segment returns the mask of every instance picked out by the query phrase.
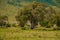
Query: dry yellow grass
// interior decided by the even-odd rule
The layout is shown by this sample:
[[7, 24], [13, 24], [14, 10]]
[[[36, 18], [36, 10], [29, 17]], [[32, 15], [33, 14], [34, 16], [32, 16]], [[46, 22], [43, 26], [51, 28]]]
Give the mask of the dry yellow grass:
[[18, 27], [11, 27], [9, 28], [0, 28], [0, 40], [60, 40], [60, 31], [44, 31], [32, 30], [22, 30]]

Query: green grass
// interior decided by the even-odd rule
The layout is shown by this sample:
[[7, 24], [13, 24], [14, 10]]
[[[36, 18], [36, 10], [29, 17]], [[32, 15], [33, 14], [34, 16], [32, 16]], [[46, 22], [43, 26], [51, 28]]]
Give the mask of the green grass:
[[60, 31], [45, 31], [33, 30], [22, 30], [18, 27], [11, 27], [9, 28], [0, 28], [0, 40], [60, 40]]

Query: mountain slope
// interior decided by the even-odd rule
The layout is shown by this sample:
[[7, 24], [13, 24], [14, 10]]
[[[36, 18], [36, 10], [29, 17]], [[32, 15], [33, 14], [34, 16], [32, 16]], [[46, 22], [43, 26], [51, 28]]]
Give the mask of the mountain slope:
[[14, 19], [15, 13], [16, 15], [18, 11], [23, 5], [28, 4], [34, 1], [35, 1], [47, 4], [54, 6], [55, 6], [59, 9], [58, 7], [60, 7], [56, 5], [59, 5], [57, 1], [55, 0], [0, 0], [0, 14], [4, 15], [8, 15], [9, 19], [10, 22], [11, 20], [11, 22], [15, 20], [15, 17]]
[[30, 3], [34, 1], [35, 1], [47, 4], [55, 6], [57, 6], [57, 2], [56, 2], [53, 0], [9, 0], [8, 3], [8, 4], [12, 4], [18, 6], [22, 6], [22, 4], [20, 4], [25, 2], [26, 3]]

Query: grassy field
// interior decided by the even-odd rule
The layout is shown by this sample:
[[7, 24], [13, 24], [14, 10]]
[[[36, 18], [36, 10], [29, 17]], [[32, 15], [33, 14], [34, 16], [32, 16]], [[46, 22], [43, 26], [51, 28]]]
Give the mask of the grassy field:
[[9, 28], [0, 28], [0, 40], [60, 40], [60, 31], [47, 31], [35, 30], [22, 30], [18, 27], [11, 27]]

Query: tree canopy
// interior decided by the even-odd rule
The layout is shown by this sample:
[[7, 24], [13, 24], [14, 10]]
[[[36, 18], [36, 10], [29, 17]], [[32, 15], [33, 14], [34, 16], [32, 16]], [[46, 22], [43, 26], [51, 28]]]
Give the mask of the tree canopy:
[[[31, 29], [33, 29], [38, 23], [39, 22], [42, 27], [46, 27], [49, 28], [53, 26], [54, 24], [59, 25], [60, 24], [60, 12], [58, 10], [57, 12], [57, 8], [56, 10], [53, 6], [47, 5], [43, 3], [34, 2], [26, 6], [22, 7], [22, 9], [20, 9], [18, 15], [16, 17], [17, 21], [21, 24], [18, 24], [22, 27], [24, 27], [24, 26], [28, 19], [30, 21], [31, 25]], [[60, 26], [59, 26], [59, 27], [60, 27]]]

